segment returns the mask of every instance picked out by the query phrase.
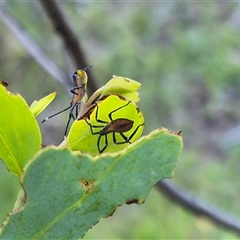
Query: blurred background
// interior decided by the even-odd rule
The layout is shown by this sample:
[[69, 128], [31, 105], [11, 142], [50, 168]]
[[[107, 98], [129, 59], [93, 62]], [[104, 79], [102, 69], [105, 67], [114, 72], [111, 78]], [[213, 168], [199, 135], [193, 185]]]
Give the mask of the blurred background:
[[[145, 134], [161, 126], [176, 132], [182, 130], [184, 141], [184, 150], [176, 167], [173, 182], [226, 211], [240, 218], [239, 200], [240, 196], [240, 147], [240, 4], [236, 2], [174, 2], [170, 1], [148, 2], [105, 1], [107, 2], [81, 1], [79, 2], [59, 2], [58, 4], [64, 13], [66, 20], [74, 30], [83, 49], [88, 64], [93, 66], [90, 71], [98, 88], [110, 80], [113, 74], [128, 77], [141, 82], [140, 101], [139, 105], [145, 117]], [[29, 104], [56, 90], [57, 96], [52, 104], [38, 117], [44, 144], [59, 144], [62, 140], [68, 115], [67, 111], [41, 125], [41, 120], [69, 105], [71, 97], [66, 85], [71, 86], [71, 75], [76, 69], [67, 53], [66, 48], [57, 34], [40, 3], [36, 1], [28, 2], [8, 2], [0, 5], [1, 9], [19, 24], [22, 30], [28, 34], [45, 55], [57, 65], [68, 83], [62, 84], [47, 72], [29, 53], [28, 47], [20, 42], [18, 38], [0, 16], [0, 78], [9, 82], [9, 91], [22, 95]], [[153, 189], [143, 205], [122, 206], [110, 217], [102, 220], [86, 234], [85, 239], [93, 238], [98, 239], [207, 239], [238, 239], [239, 235], [211, 222], [206, 217], [196, 216], [170, 201], [159, 190]], [[17, 178], [8, 172], [3, 163], [0, 161], [0, 224], [4, 221], [7, 213], [11, 211], [19, 188]], [[87, 66], [77, 66], [78, 69]]]

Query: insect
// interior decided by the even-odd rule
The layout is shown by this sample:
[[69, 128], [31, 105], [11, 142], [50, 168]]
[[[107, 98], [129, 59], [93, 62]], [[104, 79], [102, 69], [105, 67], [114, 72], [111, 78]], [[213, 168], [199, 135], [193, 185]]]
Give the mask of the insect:
[[0, 80], [0, 84], [4, 86], [5, 87], [7, 87], [9, 85], [8, 82], [4, 81], [5, 80]]
[[[98, 118], [98, 114], [99, 108], [97, 102], [96, 105], [95, 121], [99, 123], [99, 125], [93, 125], [85, 118], [86, 123], [89, 125], [91, 133], [94, 135], [98, 134], [97, 146], [99, 153], [102, 153], [108, 146], [108, 134], [112, 133], [112, 139], [114, 144], [122, 144], [127, 143], [131, 144], [131, 140], [136, 133], [140, 127], [144, 125], [144, 123], [138, 125], [131, 134], [130, 136], [127, 136], [123, 133], [127, 132], [132, 129], [134, 121], [126, 118], [118, 118], [114, 120], [113, 119], [113, 114], [123, 108], [128, 106], [131, 102], [132, 101], [128, 101], [126, 104], [108, 113], [108, 117], [110, 121], [105, 121]], [[117, 139], [116, 134], [119, 134], [122, 138], [121, 140]], [[101, 140], [103, 136], [104, 138], [104, 142], [102, 146], [101, 145]], [[93, 130], [95, 129], [99, 129], [100, 127], [100, 130], [96, 131]]]
[[[87, 75], [85, 71], [92, 66], [90, 66], [83, 69], [79, 70], [76, 71], [72, 76], [74, 84], [75, 85], [70, 91], [73, 95], [72, 99], [69, 106], [66, 108], [46, 118], [41, 122], [43, 123], [47, 121], [47, 120], [60, 114], [61, 113], [66, 111], [70, 109], [69, 116], [66, 126], [64, 134], [64, 136], [66, 136], [71, 119], [75, 120], [77, 118], [79, 110], [79, 106], [87, 91]], [[74, 114], [74, 108], [75, 110], [75, 117]]]
[[143, 131], [144, 119], [142, 114], [136, 104], [118, 95], [110, 94], [105, 96], [93, 103], [93, 104], [85, 114], [74, 122], [71, 128], [65, 143], [68, 146], [73, 150], [78, 150], [95, 155], [105, 152], [115, 152], [124, 148], [138, 139]]

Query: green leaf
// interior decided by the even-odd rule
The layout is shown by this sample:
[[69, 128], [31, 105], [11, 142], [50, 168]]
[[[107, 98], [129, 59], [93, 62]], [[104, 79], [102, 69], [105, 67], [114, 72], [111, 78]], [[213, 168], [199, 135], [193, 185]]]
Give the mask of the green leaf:
[[94, 100], [98, 99], [96, 98], [101, 98], [106, 95], [111, 94], [115, 94], [120, 95], [125, 98], [134, 102], [138, 102], [139, 100], [139, 94], [137, 90], [140, 88], [141, 84], [138, 82], [132, 79], [125, 77], [124, 77], [113, 75], [113, 78], [109, 80], [106, 84], [93, 93], [91, 96], [87, 101], [87, 105], [90, 106]]
[[13, 172], [20, 176], [24, 167], [30, 158], [40, 149], [41, 145], [41, 139], [40, 130], [38, 125], [27, 104], [23, 98], [19, 95], [14, 95], [9, 92], [0, 84], [0, 107], [1, 111], [0, 118], [0, 157], [5, 163], [9, 171]]
[[83, 155], [78, 152], [72, 153], [68, 148], [58, 149], [52, 147], [45, 150], [34, 159], [25, 169], [22, 182], [27, 195], [26, 205], [22, 211], [10, 216], [3, 229], [1, 239], [77, 239], [84, 236], [87, 230], [99, 221], [102, 217], [106, 217], [112, 214], [118, 206], [127, 203], [143, 203], [150, 190], [160, 179], [172, 177], [174, 168], [182, 149], [182, 138], [177, 134], [170, 132], [166, 129], [160, 129], [154, 131], [147, 136], [143, 137], [120, 152], [111, 154], [103, 154], [93, 158], [88, 155]]
[[36, 99], [32, 104], [31, 103], [30, 110], [35, 117], [39, 115], [52, 101], [55, 97], [56, 96], [56, 92], [54, 92], [50, 94], [37, 101]]
[[118, 94], [134, 102], [138, 102], [139, 100], [138, 94], [137, 90], [140, 88], [141, 84], [138, 82], [132, 79], [124, 77], [113, 75], [113, 78], [110, 80], [101, 88], [102, 90], [100, 97], [100, 98], [110, 93]]
[[[62, 146], [67, 146], [73, 150], [78, 150], [94, 155], [104, 152], [115, 152], [123, 149], [131, 143], [139, 139], [142, 133], [144, 125], [144, 119], [142, 113], [136, 104], [118, 95], [107, 95], [97, 101], [88, 111], [84, 116], [74, 121], [67, 137], [61, 145]], [[127, 138], [130, 141], [126, 141]]]

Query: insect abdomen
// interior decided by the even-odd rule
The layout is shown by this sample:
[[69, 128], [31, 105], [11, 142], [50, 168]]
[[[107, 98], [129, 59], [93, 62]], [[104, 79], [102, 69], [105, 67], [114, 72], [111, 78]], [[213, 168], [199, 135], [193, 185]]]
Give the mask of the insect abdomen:
[[134, 122], [131, 120], [123, 118], [119, 118], [117, 119], [116, 119], [111, 122], [101, 130], [99, 134], [101, 135], [105, 135], [112, 132], [116, 132], [120, 133], [129, 131], [132, 127]]

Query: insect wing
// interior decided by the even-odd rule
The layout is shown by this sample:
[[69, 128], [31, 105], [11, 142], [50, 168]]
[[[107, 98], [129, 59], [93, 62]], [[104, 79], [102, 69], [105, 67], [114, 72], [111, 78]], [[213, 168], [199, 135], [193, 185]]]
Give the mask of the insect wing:
[[[71, 128], [68, 136], [65, 142], [65, 144], [73, 150], [78, 150], [89, 153], [92, 155], [96, 155], [101, 152], [115, 152], [123, 149], [131, 143], [137, 140], [141, 135], [143, 130], [144, 120], [143, 116], [136, 104], [117, 95], [108, 95], [99, 100], [96, 105], [89, 110], [83, 117], [75, 121], [74, 122]], [[123, 122], [128, 122], [128, 120], [133, 122], [132, 126], [130, 130], [119, 133], [119, 130], [114, 130], [113, 126], [110, 127], [111, 131], [101, 135], [101, 131], [102, 131], [110, 124], [124, 121], [115, 121], [118, 119], [127, 119]], [[126, 141], [127, 138], [130, 141]]]

